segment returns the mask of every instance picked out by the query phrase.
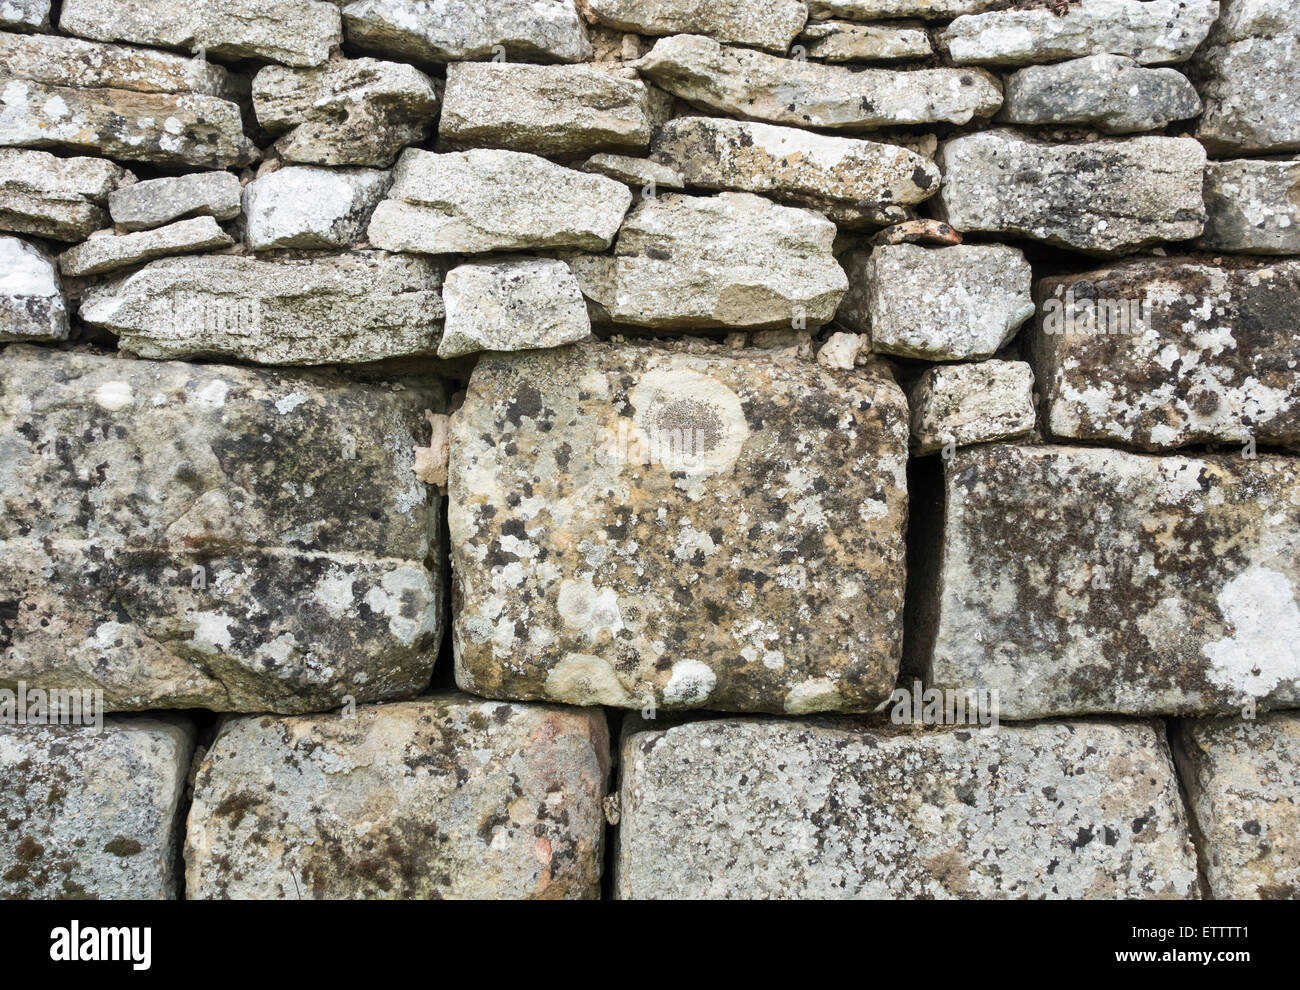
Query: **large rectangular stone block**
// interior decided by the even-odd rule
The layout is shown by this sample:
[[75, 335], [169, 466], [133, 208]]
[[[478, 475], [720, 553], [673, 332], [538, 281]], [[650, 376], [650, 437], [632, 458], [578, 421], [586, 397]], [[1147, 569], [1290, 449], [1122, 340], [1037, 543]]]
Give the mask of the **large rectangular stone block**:
[[424, 440], [423, 411], [442, 402], [437, 392], [348, 383], [340, 377], [110, 358], [13, 345], [0, 356], [0, 688], [25, 680], [31, 687], [103, 689], [108, 710], [201, 707], [222, 711], [309, 711], [414, 694], [427, 686], [442, 633], [440, 574], [425, 562], [440, 555], [438, 503], [414, 474], [412, 448]]
[[621, 742], [620, 822], [615, 860], [615, 894], [621, 898], [1178, 898], [1198, 896], [1197, 865], [1170, 755], [1160, 724], [1086, 721], [967, 731], [912, 731], [841, 721], [708, 720], [663, 729], [641, 722]]
[[998, 689], [1003, 719], [1086, 713], [1157, 714], [1230, 712], [1241, 708], [1295, 705], [1300, 694], [1300, 468], [1292, 458], [1230, 455], [1152, 457], [1101, 448], [992, 445], [960, 451], [945, 461], [943, 532], [927, 557], [937, 573], [918, 605], [921, 617], [920, 661], [934, 687]]
[[550, 700], [589, 705], [783, 712], [870, 710], [887, 698], [896, 678], [901, 645], [908, 412], [902, 390], [885, 378], [748, 352], [738, 355], [638, 346], [579, 345], [565, 349], [481, 357], [452, 425], [449, 520], [453, 549], [456, 675], [461, 688], [489, 697]]

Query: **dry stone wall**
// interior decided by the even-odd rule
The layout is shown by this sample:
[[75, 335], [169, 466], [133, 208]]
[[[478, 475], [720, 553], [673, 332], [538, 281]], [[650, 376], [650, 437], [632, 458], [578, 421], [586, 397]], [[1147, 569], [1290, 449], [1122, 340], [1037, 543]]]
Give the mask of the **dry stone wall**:
[[0, 893], [5, 898], [1296, 897], [1300, 894], [1300, 350], [1300, 14], [1291, 0], [299, 0], [2, 0], [0, 26]]

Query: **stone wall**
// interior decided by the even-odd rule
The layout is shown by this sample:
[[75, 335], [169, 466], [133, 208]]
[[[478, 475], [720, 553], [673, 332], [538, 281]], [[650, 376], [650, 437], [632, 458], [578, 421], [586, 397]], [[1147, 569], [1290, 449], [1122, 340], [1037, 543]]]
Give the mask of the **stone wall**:
[[1300, 16], [1291, 0], [70, 0], [5, 0], [0, 12], [0, 890], [5, 898], [1297, 897], [1300, 883], [1300, 118]]

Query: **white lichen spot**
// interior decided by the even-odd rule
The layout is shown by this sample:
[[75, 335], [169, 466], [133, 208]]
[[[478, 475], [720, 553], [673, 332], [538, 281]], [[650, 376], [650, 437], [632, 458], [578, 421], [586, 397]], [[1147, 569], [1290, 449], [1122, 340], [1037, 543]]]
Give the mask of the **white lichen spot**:
[[673, 665], [670, 678], [664, 689], [663, 698], [666, 704], [690, 706], [703, 704], [707, 699], [716, 685], [717, 676], [705, 663], [693, 660], [683, 660]]
[[111, 381], [103, 383], [95, 390], [94, 401], [100, 407], [108, 411], [118, 411], [130, 405], [133, 400], [133, 393], [129, 384], [122, 381]]
[[1218, 596], [1218, 606], [1233, 635], [1205, 645], [1202, 650], [1212, 665], [1208, 675], [1212, 682], [1232, 692], [1234, 696], [1265, 697], [1284, 682], [1300, 682], [1300, 609], [1297, 605], [1295, 589], [1285, 574], [1257, 564], [1228, 582]]
[[547, 696], [555, 700], [578, 705], [603, 705], [619, 707], [628, 705], [630, 695], [611, 666], [604, 660], [590, 655], [570, 653], [548, 673], [544, 688]]
[[307, 401], [307, 397], [304, 393], [295, 391], [275, 402], [275, 408], [279, 414], [284, 415], [292, 411]]

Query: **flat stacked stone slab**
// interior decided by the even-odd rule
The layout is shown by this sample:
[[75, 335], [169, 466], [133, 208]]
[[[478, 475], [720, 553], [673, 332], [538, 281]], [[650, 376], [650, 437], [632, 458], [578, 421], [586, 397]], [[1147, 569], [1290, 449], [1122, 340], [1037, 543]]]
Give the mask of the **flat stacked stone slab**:
[[6, 30], [29, 31], [48, 31], [50, 27], [50, 16], [51, 0], [4, 0], [0, 5], [0, 28]]
[[591, 325], [577, 280], [563, 260], [540, 258], [505, 258], [461, 265], [449, 271], [442, 294], [447, 313], [445, 330], [438, 351], [439, 357], [456, 357], [479, 351], [508, 351], [555, 347], [583, 340], [591, 335]]
[[1294, 768], [1300, 763], [1300, 713], [1274, 713], [1256, 719], [1230, 718], [1182, 721], [1175, 732], [1175, 754], [1184, 781], [1202, 853], [1210, 895], [1218, 899], [1300, 899], [1300, 792]]
[[609, 741], [603, 713], [550, 706], [494, 702], [445, 693], [409, 703], [359, 707], [353, 714], [237, 718], [225, 723], [199, 767], [185, 841], [186, 888], [189, 899], [511, 898], [598, 898], [604, 838], [603, 802], [609, 766]]
[[828, 21], [809, 22], [796, 40], [807, 57], [829, 62], [866, 62], [926, 58], [933, 54], [930, 38], [923, 24], [911, 21], [892, 24], [859, 24], [848, 21]]
[[981, 132], [950, 139], [941, 146], [938, 161], [945, 177], [937, 200], [946, 220], [959, 230], [1016, 235], [1095, 255], [1126, 254], [1163, 241], [1181, 241], [1200, 236], [1205, 222], [1203, 176], [1206, 160], [1205, 150], [1196, 140], [1156, 136], [1101, 140], [1075, 144], [1050, 143], [1008, 129]]
[[585, 8], [597, 23], [621, 30], [647, 35], [695, 34], [708, 36], [721, 42], [784, 53], [807, 20], [808, 8], [801, 0], [767, 0], [761, 4], [745, 0], [725, 0], [704, 4], [694, 0], [584, 0]]
[[220, 711], [308, 711], [416, 694], [427, 685], [442, 631], [440, 575], [424, 562], [440, 553], [438, 505], [414, 476], [412, 448], [424, 440], [424, 409], [441, 410], [436, 380], [424, 391], [350, 383], [336, 376], [129, 360], [13, 345], [0, 352], [0, 601], [9, 602], [0, 645], [0, 688], [101, 688], [109, 711], [199, 707]]
[[1300, 261], [1219, 258], [1144, 259], [1080, 274], [1044, 279], [1037, 288], [1039, 316], [1031, 344], [1045, 405], [1045, 426], [1054, 438], [1114, 444], [1148, 450], [1159, 450], [1206, 443], [1300, 445], [1300, 343], [1293, 331], [1300, 318]]
[[1036, 421], [1033, 371], [1026, 362], [991, 360], [934, 367], [925, 370], [908, 396], [911, 413], [913, 452], [922, 455], [975, 443], [984, 443], [1023, 436], [1033, 431]]
[[252, 250], [290, 249], [324, 249], [349, 247], [361, 239], [375, 208], [390, 187], [391, 175], [385, 171], [355, 168], [336, 169], [290, 166], [257, 178], [244, 187], [245, 240]]
[[78, 312], [85, 323], [117, 334], [121, 349], [148, 359], [228, 357], [260, 364], [303, 365], [351, 364], [435, 354], [443, 326], [444, 310], [440, 294], [444, 267], [428, 259], [368, 250], [340, 254], [268, 259], [222, 255], [168, 258], [150, 263], [135, 273], [87, 289]]
[[194, 729], [185, 719], [109, 718], [101, 726], [0, 726], [0, 772], [8, 783], [0, 791], [0, 861], [0, 895], [6, 899], [129, 900], [177, 899], [181, 895], [177, 864], [182, 837], [180, 816], [194, 743]]
[[219, 221], [227, 221], [239, 216], [241, 209], [241, 186], [237, 176], [229, 172], [214, 171], [148, 180], [114, 190], [108, 194], [108, 205], [114, 225], [123, 231], [136, 231], [156, 228], [175, 221], [198, 216], [210, 216]]
[[621, 743], [620, 821], [615, 859], [614, 896], [624, 899], [690, 898], [1185, 898], [1198, 896], [1197, 863], [1162, 726], [1148, 722], [1061, 722], [983, 730], [911, 731], [844, 721], [797, 721], [721, 719], [662, 728], [638, 721]]
[[895, 383], [868, 372], [841, 372], [752, 352], [730, 355], [640, 346], [593, 345], [480, 357], [464, 404], [452, 419], [449, 519], [453, 552], [457, 684], [486, 697], [551, 700], [572, 704], [802, 713], [819, 710], [869, 711], [888, 697], [895, 680], [901, 645], [907, 408]]
[[808, 0], [812, 18], [842, 17], [850, 20], [863, 21], [909, 17], [916, 17], [928, 20], [947, 20], [957, 16], [1007, 8], [1019, 0]]
[[79, 241], [108, 224], [107, 201], [112, 191], [135, 182], [135, 175], [120, 166], [99, 158], [82, 157], [62, 158], [43, 151], [0, 148], [0, 229], [61, 241]]
[[0, 236], [0, 342], [15, 341], [65, 341], [69, 335], [68, 310], [58, 273], [53, 262], [37, 247], [16, 237]]
[[1205, 176], [1205, 195], [1207, 221], [1204, 233], [1197, 246], [1205, 250], [1267, 255], [1300, 254], [1300, 161], [1247, 160], [1209, 161]]
[[[1300, 702], [1300, 591], [1300, 471], [1292, 458], [1222, 455], [1154, 457], [1101, 448], [994, 445], [959, 450], [944, 462], [945, 517], [942, 534], [926, 553], [932, 581], [920, 601], [919, 660], [934, 687], [997, 689], [1004, 720], [1074, 714], [1221, 714], [1247, 707], [1288, 707]], [[1028, 549], [1042, 539], [1051, 539], [1051, 554]]]
[[63, 252], [59, 257], [60, 269], [65, 276], [82, 277], [106, 273], [154, 259], [231, 247], [235, 241], [210, 217], [197, 217], [154, 229], [122, 234], [107, 230]]

